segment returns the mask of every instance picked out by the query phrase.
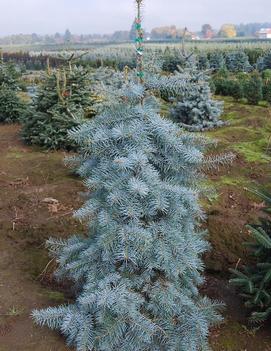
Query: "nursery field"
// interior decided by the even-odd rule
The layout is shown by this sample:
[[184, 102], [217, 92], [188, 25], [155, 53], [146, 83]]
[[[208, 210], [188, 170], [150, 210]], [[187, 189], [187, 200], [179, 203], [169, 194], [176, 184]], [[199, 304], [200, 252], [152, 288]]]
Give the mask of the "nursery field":
[[[247, 30], [259, 29], [255, 38], [242, 36], [234, 25], [224, 24], [218, 32], [206, 23], [194, 42], [185, 39], [194, 35], [185, 28], [182, 32], [174, 26], [154, 28], [149, 35], [145, 33], [142, 18], [145, 0], [135, 0], [136, 14], [130, 32], [120, 31], [111, 35], [75, 36], [69, 31], [53, 35], [7, 36], [3, 42], [43, 44], [0, 48], [0, 351], [271, 351], [271, 43], [263, 35], [269, 36], [269, 29], [260, 29], [265, 24], [249, 24]], [[113, 39], [115, 35], [127, 39], [88, 44], [90, 38]], [[169, 37], [180, 39], [169, 43]]]
[[[56, 44], [18, 45], [1, 45], [2, 49], [6, 52], [16, 52], [23, 51], [21, 52], [34, 51], [62, 51], [67, 49], [70, 50], [94, 50], [99, 48], [120, 49], [131, 49], [131, 43], [105, 42], [95, 42], [87, 44], [78, 44], [74, 43]], [[270, 48], [270, 41], [268, 40], [252, 38], [241, 38], [235, 39], [228, 39], [206, 40], [192, 41], [186, 40], [186, 47], [188, 50], [199, 49], [200, 51], [209, 50], [209, 49], [214, 50], [218, 48], [222, 50], [229, 50], [238, 48], [242, 49], [249, 48], [266, 49]], [[147, 41], [145, 45], [147, 49], [157, 49], [174, 48], [178, 49], [180, 45], [181, 40], [171, 41], [173, 40], [164, 41], [161, 40], [157, 41]]]
[[[81, 194], [84, 190], [81, 179], [75, 176], [63, 164], [64, 152], [60, 151], [48, 152], [36, 147], [25, 146], [19, 138], [20, 125], [0, 125], [0, 248], [1, 252], [0, 263], [0, 351], [61, 351], [68, 350], [63, 339], [55, 332], [35, 326], [29, 316], [33, 308], [40, 308], [68, 302], [74, 297], [69, 284], [59, 285], [53, 278], [55, 264], [48, 256], [44, 243], [48, 237], [68, 238], [73, 233], [83, 233], [84, 228], [72, 215], [73, 211], [79, 208], [83, 201]], [[211, 137], [217, 139], [220, 151], [231, 151], [237, 156], [232, 164], [210, 173], [208, 183], [215, 191], [207, 199], [203, 199], [202, 203], [208, 216], [205, 224], [208, 228], [212, 249], [205, 257], [206, 269], [206, 283], [202, 289], [202, 293], [224, 302], [226, 306], [224, 313], [225, 320], [221, 326], [211, 331], [210, 340], [214, 351], [271, 351], [270, 325], [252, 326], [247, 323], [247, 313], [235, 289], [228, 284], [229, 274], [228, 269], [248, 261], [247, 252], [242, 244], [250, 237], [245, 225], [257, 221], [262, 212], [263, 202], [248, 190], [263, 187], [271, 192], [271, 110], [266, 107], [248, 105], [235, 102], [230, 98], [225, 98], [225, 110], [222, 118], [231, 124], [205, 133]]]
[[[105, 65], [109, 66], [122, 68], [126, 65], [133, 67], [135, 66], [135, 52], [131, 43], [118, 43], [97, 43], [82, 45], [71, 44], [61, 45], [14, 46], [2, 46], [3, 55], [5, 59], [22, 64], [28, 69], [34, 70], [38, 70], [46, 67], [47, 58], [49, 57], [53, 66], [59, 66], [63, 60], [63, 57], [69, 57], [73, 52], [76, 56], [81, 57], [80, 64], [96, 67]], [[235, 40], [187, 41], [184, 46], [188, 52], [192, 52], [202, 60], [207, 56], [211, 57], [218, 53], [221, 53], [226, 56], [232, 53], [241, 52], [248, 55], [249, 63], [254, 66], [257, 62], [258, 58], [271, 51], [271, 44], [270, 40], [258, 40]], [[160, 58], [173, 61], [173, 65], [180, 64], [180, 41], [176, 42], [146, 42], [144, 46], [145, 56]], [[224, 63], [213, 62], [217, 60], [212, 58], [207, 66], [202, 68], [222, 68]], [[242, 65], [242, 58], [239, 57], [240, 64]], [[226, 60], [231, 61], [231, 57]]]

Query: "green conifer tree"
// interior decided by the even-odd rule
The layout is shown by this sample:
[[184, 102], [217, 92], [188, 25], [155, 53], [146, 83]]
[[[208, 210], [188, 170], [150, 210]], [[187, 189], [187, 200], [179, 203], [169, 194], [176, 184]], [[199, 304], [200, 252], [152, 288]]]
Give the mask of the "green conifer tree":
[[27, 107], [21, 100], [18, 95], [19, 89], [20, 91], [18, 80], [19, 76], [20, 76], [14, 65], [9, 63], [5, 63], [1, 54], [0, 61], [0, 122], [10, 123], [19, 121], [20, 118], [27, 108]]
[[210, 68], [210, 65], [207, 54], [203, 53], [202, 54], [198, 54], [197, 57], [197, 68], [200, 70], [206, 70]]
[[267, 69], [262, 72], [263, 82], [263, 96], [264, 100], [268, 101], [271, 105], [271, 69]]
[[[261, 322], [267, 320], [271, 315], [271, 222], [270, 218], [261, 219], [261, 223], [257, 225], [247, 226], [251, 234], [251, 242], [246, 243], [254, 259], [255, 263], [243, 267], [239, 270], [235, 269], [230, 270], [234, 275], [230, 282], [234, 285], [238, 287], [241, 292], [241, 296], [244, 298], [245, 304], [251, 311], [251, 320], [255, 322]], [[271, 212], [271, 194], [255, 192], [263, 199], [266, 204], [265, 211], [270, 214]]]
[[261, 71], [268, 69], [271, 69], [271, 51], [269, 51], [263, 56], [259, 57], [259, 59], [257, 61], [257, 68], [260, 72]]
[[49, 66], [44, 80], [33, 103], [31, 111], [25, 115], [23, 122], [22, 136], [25, 142], [29, 144], [39, 145], [48, 149], [65, 149], [70, 150], [76, 146], [67, 138], [68, 130], [82, 123], [84, 119], [92, 117], [95, 113], [92, 106], [95, 102], [95, 98], [91, 90], [91, 86], [88, 71], [82, 67], [78, 67], [69, 60], [68, 63], [61, 68], [56, 70], [51, 70]]
[[246, 80], [244, 84], [244, 97], [247, 99], [249, 104], [256, 105], [263, 99], [263, 83], [260, 74], [256, 71], [251, 74], [251, 75], [250, 79]]

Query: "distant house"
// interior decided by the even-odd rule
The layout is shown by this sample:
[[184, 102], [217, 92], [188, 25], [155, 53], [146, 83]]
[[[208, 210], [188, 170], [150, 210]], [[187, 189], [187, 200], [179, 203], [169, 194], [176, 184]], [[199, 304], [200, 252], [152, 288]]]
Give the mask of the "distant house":
[[257, 32], [257, 34], [258, 38], [263, 39], [271, 39], [271, 28], [261, 28], [263, 29], [259, 29], [261, 30]]
[[201, 38], [195, 33], [191, 33], [191, 40], [200, 40]]
[[187, 39], [192, 40], [199, 40], [201, 39], [198, 34], [187, 30], [187, 32], [185, 34]]

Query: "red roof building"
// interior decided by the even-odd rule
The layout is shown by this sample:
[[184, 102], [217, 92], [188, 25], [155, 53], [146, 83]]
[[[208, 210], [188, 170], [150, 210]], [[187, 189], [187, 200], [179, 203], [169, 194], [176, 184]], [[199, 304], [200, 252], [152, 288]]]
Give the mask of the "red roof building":
[[271, 28], [262, 28], [261, 30], [257, 32], [257, 36], [261, 39], [271, 39]]

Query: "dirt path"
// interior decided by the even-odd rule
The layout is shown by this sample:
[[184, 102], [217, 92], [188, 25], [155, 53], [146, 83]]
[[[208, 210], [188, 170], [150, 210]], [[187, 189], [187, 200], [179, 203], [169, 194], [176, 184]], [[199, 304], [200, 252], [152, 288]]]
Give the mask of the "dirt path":
[[[46, 328], [39, 328], [35, 326], [29, 316], [32, 309], [61, 303], [65, 302], [65, 298], [61, 292], [51, 290], [42, 283], [40, 275], [49, 260], [43, 244], [50, 235], [59, 237], [72, 234], [81, 230], [78, 225], [71, 217], [72, 209], [80, 207], [80, 198], [78, 194], [82, 189], [80, 181], [70, 175], [68, 170], [63, 165], [63, 153], [46, 153], [26, 147], [20, 142], [18, 135], [19, 128], [15, 126], [0, 126], [0, 351], [61, 351], [67, 350], [63, 340], [57, 333], [51, 332]], [[49, 200], [45, 198], [52, 198], [58, 201]]]

